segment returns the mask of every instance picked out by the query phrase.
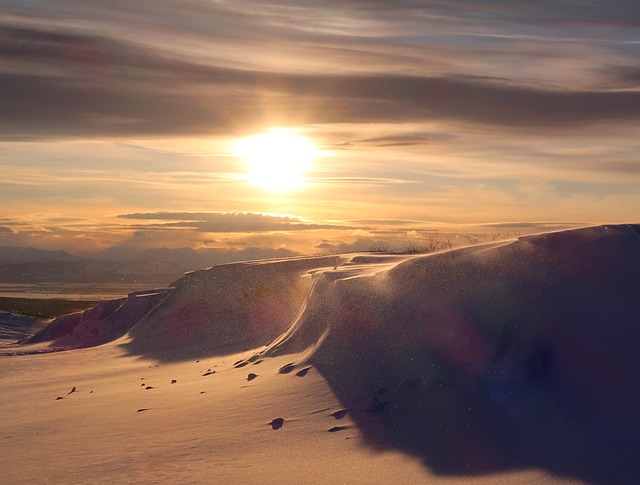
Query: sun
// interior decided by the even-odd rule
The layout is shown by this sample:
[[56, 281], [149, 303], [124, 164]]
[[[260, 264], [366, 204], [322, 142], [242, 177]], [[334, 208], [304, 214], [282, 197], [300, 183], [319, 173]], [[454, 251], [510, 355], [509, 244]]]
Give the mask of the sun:
[[245, 161], [251, 182], [255, 185], [274, 191], [285, 191], [298, 188], [304, 183], [304, 175], [311, 167], [313, 161], [317, 155], [317, 151], [313, 144], [306, 138], [290, 130], [280, 129], [273, 129], [267, 133], [240, 139], [235, 143], [234, 154]]

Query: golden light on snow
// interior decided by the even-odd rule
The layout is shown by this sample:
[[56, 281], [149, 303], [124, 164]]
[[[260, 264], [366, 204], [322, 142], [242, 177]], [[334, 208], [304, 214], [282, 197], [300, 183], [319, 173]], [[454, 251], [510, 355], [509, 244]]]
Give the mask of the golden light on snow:
[[283, 129], [274, 129], [270, 132], [241, 139], [236, 142], [234, 148], [234, 154], [244, 160], [249, 174], [249, 179], [254, 185], [274, 191], [283, 191], [295, 189], [301, 186], [304, 180], [304, 175], [311, 167], [313, 161], [317, 155], [317, 151], [314, 145], [306, 138], [292, 131]]

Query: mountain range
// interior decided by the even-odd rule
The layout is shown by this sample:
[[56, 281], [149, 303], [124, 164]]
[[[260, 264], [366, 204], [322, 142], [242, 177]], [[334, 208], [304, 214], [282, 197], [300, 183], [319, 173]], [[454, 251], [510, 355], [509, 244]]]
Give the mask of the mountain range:
[[299, 255], [292, 250], [250, 247], [243, 249], [205, 248], [196, 250], [191, 248], [151, 248], [140, 250], [124, 247], [115, 246], [91, 257], [76, 256], [62, 250], [43, 250], [30, 247], [0, 247], [0, 283], [130, 283], [140, 281], [168, 284], [188, 272], [220, 264], [259, 259], [278, 258]]

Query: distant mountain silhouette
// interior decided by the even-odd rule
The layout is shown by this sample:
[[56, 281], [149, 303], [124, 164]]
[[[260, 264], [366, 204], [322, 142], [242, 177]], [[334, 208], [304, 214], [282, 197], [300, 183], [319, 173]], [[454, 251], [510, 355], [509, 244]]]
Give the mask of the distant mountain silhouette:
[[114, 246], [103, 251], [92, 258], [83, 258], [72, 255], [64, 251], [44, 251], [29, 247], [21, 248], [0, 247], [0, 283], [121, 283], [126, 284], [137, 283], [166, 285], [181, 277], [185, 273], [220, 264], [260, 259], [279, 258], [299, 255], [298, 253], [285, 249], [257, 248], [234, 249], [212, 248], [196, 250], [189, 248], [151, 248], [140, 250], [125, 246]]
[[72, 262], [80, 261], [84, 258], [74, 256], [63, 250], [42, 250], [31, 247], [0, 247], [0, 264], [22, 263], [45, 262], [55, 261]]
[[196, 250], [188, 247], [176, 248], [149, 248], [142, 250], [125, 245], [109, 247], [94, 257], [100, 260], [126, 261], [158, 261], [175, 263], [180, 265], [193, 266], [190, 270], [200, 269], [204, 266], [232, 262], [260, 259], [279, 258], [299, 255], [299, 253], [285, 249], [279, 249], [251, 247], [239, 250], [234, 248], [229, 249], [223, 248], [204, 248]]

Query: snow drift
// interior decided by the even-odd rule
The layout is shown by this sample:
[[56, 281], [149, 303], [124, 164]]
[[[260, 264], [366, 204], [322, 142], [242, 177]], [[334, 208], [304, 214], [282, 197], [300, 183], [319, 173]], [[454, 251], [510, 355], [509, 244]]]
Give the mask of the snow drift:
[[30, 339], [29, 343], [47, 342], [51, 351], [97, 346], [125, 336], [123, 343], [130, 353], [170, 360], [185, 360], [195, 357], [240, 351], [257, 347], [272, 341], [289, 327], [307, 296], [312, 283], [310, 273], [320, 268], [336, 266], [339, 256], [296, 258], [227, 264], [189, 273], [168, 288], [134, 292], [126, 298], [106, 302], [83, 312], [60, 317]]
[[[474, 247], [410, 259], [378, 272], [367, 266], [324, 274], [315, 287], [305, 310], [287, 333], [260, 354], [267, 356], [298, 352], [319, 370], [345, 405], [364, 412], [354, 414], [373, 446], [398, 447], [421, 456], [431, 468], [441, 473], [475, 473], [517, 467], [542, 467], [558, 474], [574, 476], [596, 482], [629, 483], [640, 476], [640, 464], [634, 456], [640, 444], [640, 355], [640, 226], [621, 225], [590, 228], [521, 238], [516, 241]], [[376, 413], [377, 426], [368, 426], [372, 413]]]
[[[630, 483], [640, 475], [636, 453], [640, 446], [640, 356], [640, 225], [616, 225], [550, 233], [423, 256], [349, 255], [223, 265], [186, 275], [170, 291], [141, 294], [76, 315], [63, 317], [36, 337], [39, 342], [50, 338], [54, 347], [93, 345], [123, 335], [118, 342], [128, 353], [163, 360], [177, 360], [255, 349], [250, 361], [290, 354], [293, 365], [313, 364], [362, 430], [368, 446], [397, 449], [419, 456], [432, 470], [444, 474], [473, 474], [517, 468], [537, 468], [598, 483]], [[89, 335], [92, 327], [107, 338]], [[85, 328], [81, 337], [70, 336]]]

